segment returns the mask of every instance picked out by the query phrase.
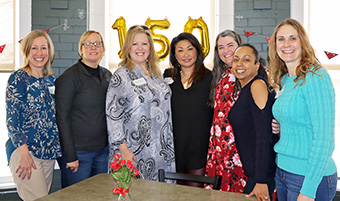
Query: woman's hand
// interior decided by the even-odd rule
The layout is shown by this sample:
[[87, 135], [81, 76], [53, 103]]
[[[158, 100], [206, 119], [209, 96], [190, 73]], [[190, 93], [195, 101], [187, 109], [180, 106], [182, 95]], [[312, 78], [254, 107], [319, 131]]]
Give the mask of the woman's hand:
[[272, 123], [272, 130], [273, 134], [279, 134], [280, 132], [280, 125], [275, 118], [274, 120], [273, 118]]
[[300, 193], [297, 199], [297, 201], [314, 201], [315, 199], [304, 195]]
[[28, 148], [26, 144], [23, 145], [17, 148], [20, 154], [19, 159], [18, 165], [15, 171], [15, 172], [20, 174], [17, 176], [23, 180], [24, 180], [26, 176], [28, 180], [31, 178], [32, 170], [32, 168], [37, 169], [37, 168], [32, 157], [29, 152]]
[[136, 157], [130, 149], [128, 148], [126, 143], [121, 144], [119, 147], [118, 147], [120, 151], [121, 155], [121, 157], [122, 159], [128, 161], [126, 160], [130, 160], [132, 162], [137, 162], [137, 158]]
[[72, 162], [66, 163], [66, 168], [68, 168], [73, 172], [71, 173], [76, 173], [78, 171], [79, 165], [79, 160], [77, 160]]
[[255, 195], [258, 201], [270, 201], [269, 191], [268, 188], [267, 184], [264, 184], [256, 183], [254, 188], [250, 194], [246, 195], [246, 197], [250, 197], [254, 195]]

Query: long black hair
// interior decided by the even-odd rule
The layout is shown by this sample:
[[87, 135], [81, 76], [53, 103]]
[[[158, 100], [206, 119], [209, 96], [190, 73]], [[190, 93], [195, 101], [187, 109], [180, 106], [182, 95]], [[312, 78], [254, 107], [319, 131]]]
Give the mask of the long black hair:
[[173, 66], [172, 74], [172, 78], [175, 79], [176, 75], [181, 69], [181, 67], [179, 63], [176, 58], [175, 52], [175, 48], [177, 43], [183, 40], [188, 40], [193, 46], [196, 49], [197, 57], [195, 64], [194, 71], [192, 75], [189, 79], [190, 81], [194, 82], [202, 80], [205, 76], [208, 71], [209, 71], [205, 66], [203, 62], [204, 60], [204, 55], [201, 44], [199, 42], [195, 36], [190, 33], [182, 32], [184, 33], [181, 33], [177, 36], [171, 41], [170, 54], [170, 62], [171, 66]]

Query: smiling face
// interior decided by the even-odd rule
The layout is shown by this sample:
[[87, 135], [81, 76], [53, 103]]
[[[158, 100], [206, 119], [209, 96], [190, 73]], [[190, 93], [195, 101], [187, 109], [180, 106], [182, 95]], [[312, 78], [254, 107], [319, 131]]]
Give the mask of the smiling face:
[[224, 36], [226, 37], [220, 37], [217, 42], [217, 45], [219, 57], [223, 62], [229, 66], [233, 65], [232, 64], [233, 59], [233, 55], [235, 51], [238, 46], [237, 42], [235, 41], [233, 37], [229, 36]]
[[253, 49], [247, 46], [242, 46], [235, 51], [233, 59], [232, 68], [233, 73], [238, 79], [242, 87], [244, 86], [250, 81], [258, 74], [259, 62], [256, 62], [256, 59], [254, 54]]
[[149, 56], [150, 50], [150, 43], [149, 43], [147, 35], [144, 33], [136, 33], [134, 37], [129, 51], [129, 55], [132, 61], [137, 67], [144, 68], [147, 66], [147, 60]]
[[[91, 67], [96, 68], [97, 68], [100, 61], [103, 55], [103, 47], [101, 46], [96, 46], [92, 44], [89, 46], [82, 45], [81, 50], [82, 62]], [[102, 43], [101, 38], [98, 34], [94, 33], [91, 33], [86, 39], [83, 44], [86, 43], [92, 43], [96, 42], [97, 43]]]
[[45, 37], [41, 36], [34, 39], [30, 50], [29, 53], [28, 60], [29, 58], [29, 66], [33, 69], [43, 69], [49, 58], [49, 54], [48, 43]]
[[296, 67], [300, 64], [302, 52], [301, 43], [300, 39], [296, 30], [290, 25], [283, 25], [278, 31], [276, 35], [276, 51], [279, 57], [285, 62], [287, 67], [288, 67], [288, 70], [294, 70], [295, 73], [295, 71]]
[[178, 62], [181, 66], [183, 68], [193, 68], [195, 67], [195, 63], [197, 59], [197, 52], [194, 46], [187, 40], [180, 40], [175, 46], [175, 56]]

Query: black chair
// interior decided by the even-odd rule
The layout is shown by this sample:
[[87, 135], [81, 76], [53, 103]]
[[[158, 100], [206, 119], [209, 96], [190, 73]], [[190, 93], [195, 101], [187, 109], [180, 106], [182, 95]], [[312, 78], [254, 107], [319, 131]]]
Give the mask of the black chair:
[[216, 190], [220, 190], [221, 183], [222, 177], [218, 175], [217, 175], [214, 177], [198, 175], [186, 174], [182, 173], [166, 172], [165, 173], [164, 169], [159, 169], [158, 172], [158, 178], [160, 182], [165, 182], [165, 179], [176, 180], [181, 180], [198, 182], [205, 183], [213, 184], [213, 189]]

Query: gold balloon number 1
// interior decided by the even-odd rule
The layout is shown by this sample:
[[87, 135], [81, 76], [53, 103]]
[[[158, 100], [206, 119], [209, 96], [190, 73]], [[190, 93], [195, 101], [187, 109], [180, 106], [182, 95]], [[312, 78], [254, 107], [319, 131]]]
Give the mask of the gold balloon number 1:
[[[162, 29], [162, 30], [170, 28], [170, 22], [166, 18], [163, 20], [151, 20], [149, 17], [144, 24], [149, 27], [151, 33], [153, 38], [156, 43], [160, 44], [161, 48], [157, 53], [161, 61], [165, 59], [169, 55], [170, 45], [169, 39], [165, 36], [160, 34], [155, 34], [154, 31], [156, 29]], [[198, 19], [192, 19], [190, 16], [187, 22], [184, 27], [184, 32], [192, 33], [194, 29], [198, 29], [200, 33], [201, 45], [205, 56], [209, 55], [210, 48], [208, 28], [202, 17]], [[117, 30], [119, 39], [120, 49], [118, 53], [119, 57], [121, 58], [122, 51], [121, 51], [124, 43], [127, 30], [126, 25], [126, 20], [122, 17], [118, 18], [112, 26], [112, 28]]]

